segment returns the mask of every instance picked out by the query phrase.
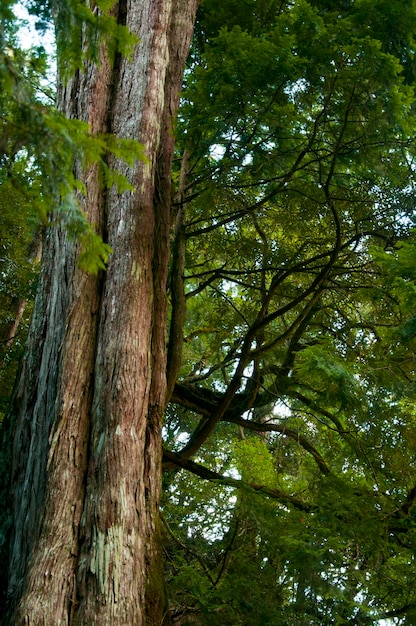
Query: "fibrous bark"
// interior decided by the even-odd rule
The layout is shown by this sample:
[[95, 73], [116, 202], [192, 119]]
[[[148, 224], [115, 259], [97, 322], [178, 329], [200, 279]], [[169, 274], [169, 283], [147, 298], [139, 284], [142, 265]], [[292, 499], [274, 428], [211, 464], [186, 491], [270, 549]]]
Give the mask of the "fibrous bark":
[[163, 624], [165, 608], [158, 536], [158, 511], [161, 469], [161, 422], [166, 399], [166, 285], [169, 250], [171, 165], [173, 152], [172, 121], [176, 114], [184, 64], [190, 44], [197, 0], [134, 0], [119, 8], [120, 18], [140, 39], [132, 60], [120, 59], [111, 66], [103, 49], [99, 66], [88, 65], [60, 90], [60, 108], [69, 116], [88, 121], [93, 133], [111, 132], [143, 143], [148, 161], [140, 161], [132, 168], [113, 162], [135, 188], [134, 192], [103, 191], [94, 165], [84, 175], [87, 191], [82, 208], [114, 251], [103, 276], [87, 276], [77, 267], [77, 247], [60, 228], [51, 229], [47, 239], [41, 280], [27, 353], [15, 399], [13, 467], [11, 487], [14, 502], [9, 584], [10, 624], [135, 624]]

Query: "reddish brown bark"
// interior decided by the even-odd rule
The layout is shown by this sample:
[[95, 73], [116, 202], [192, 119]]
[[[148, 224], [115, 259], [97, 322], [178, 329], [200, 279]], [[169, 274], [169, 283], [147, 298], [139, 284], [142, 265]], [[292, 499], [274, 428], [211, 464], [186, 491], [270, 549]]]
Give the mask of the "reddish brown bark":
[[122, 8], [129, 28], [141, 38], [132, 61], [122, 59], [112, 68], [103, 57], [99, 68], [92, 66], [72, 80], [61, 94], [61, 107], [68, 115], [89, 121], [93, 132], [110, 132], [142, 142], [149, 160], [130, 169], [118, 163], [137, 191], [119, 194], [115, 188], [103, 193], [94, 166], [86, 174], [87, 194], [84, 210], [107, 238], [114, 251], [104, 276], [99, 278], [83, 274], [76, 265], [76, 248], [59, 228], [49, 233], [39, 293], [29, 341], [30, 345], [15, 402], [16, 412], [12, 484], [14, 503], [14, 523], [10, 567], [11, 624], [135, 624], [163, 624], [165, 608], [161, 562], [158, 544], [158, 510], [161, 469], [161, 424], [166, 396], [166, 291], [170, 219], [170, 175], [173, 150], [172, 121], [176, 113], [184, 65], [189, 46], [197, 4], [196, 0], [137, 0]]

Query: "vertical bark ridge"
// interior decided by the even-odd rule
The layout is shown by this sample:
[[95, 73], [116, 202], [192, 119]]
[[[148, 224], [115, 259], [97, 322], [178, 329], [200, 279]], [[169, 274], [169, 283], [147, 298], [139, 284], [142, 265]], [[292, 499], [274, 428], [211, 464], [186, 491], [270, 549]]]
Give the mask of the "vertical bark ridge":
[[[138, 140], [144, 145], [148, 161], [124, 172], [136, 189], [135, 193], [118, 194], [115, 188], [108, 193], [108, 240], [114, 252], [109, 261], [102, 303], [95, 376], [91, 455], [82, 527], [83, 533], [78, 579], [79, 607], [75, 619], [76, 624], [130, 623], [139, 625], [145, 622], [145, 591], [150, 572], [154, 572], [153, 536], [156, 524], [155, 518], [159, 496], [160, 468], [160, 419], [163, 408], [160, 398], [164, 398], [164, 380], [156, 371], [165, 369], [164, 343], [154, 337], [158, 324], [165, 325], [166, 315], [162, 289], [155, 288], [154, 267], [155, 248], [161, 248], [158, 274], [162, 273], [162, 284], [169, 250], [160, 241], [154, 203], [154, 188], [156, 157], [161, 140], [160, 120], [163, 114], [165, 77], [168, 64], [168, 31], [172, 5], [170, 1], [136, 2], [127, 5], [127, 25], [140, 39], [133, 62], [121, 61], [112, 119], [113, 133]], [[161, 602], [153, 607], [152, 623], [161, 624]], [[156, 307], [161, 321], [155, 321], [155, 301], [162, 300]], [[153, 463], [147, 462], [149, 446]]]
[[[100, 293], [100, 278], [83, 274], [76, 265], [77, 247], [60, 227], [51, 228], [47, 238], [45, 258], [29, 343], [29, 349], [15, 401], [17, 409], [14, 442], [12, 485], [15, 506], [10, 568], [9, 596], [15, 609], [12, 624], [67, 624], [73, 611], [75, 594], [75, 568], [78, 556], [78, 532], [83, 499], [91, 402], [92, 374], [94, 368], [97, 321]], [[79, 74], [60, 92], [61, 109], [69, 116], [89, 121], [93, 132], [105, 132], [105, 114], [111, 69], [104, 62], [99, 70], [91, 68], [85, 75]], [[91, 222], [100, 226], [103, 222], [103, 204], [97, 169], [94, 165], [85, 175], [87, 190], [84, 208]]]
[[191, 37], [196, 8], [196, 0], [128, 0], [118, 7], [127, 26], [141, 38], [132, 61], [123, 59], [112, 69], [103, 54], [99, 68], [90, 65], [60, 92], [61, 107], [67, 115], [88, 121], [93, 133], [108, 132], [108, 125], [117, 136], [136, 139], [144, 145], [148, 160], [130, 168], [122, 163], [114, 163], [134, 186], [135, 192], [102, 191], [95, 165], [85, 175], [87, 194], [83, 208], [91, 222], [97, 224], [113, 249], [104, 278], [84, 275], [76, 266], [76, 247], [59, 228], [50, 231], [42, 282], [30, 337], [30, 347], [17, 397], [13, 482], [15, 504], [10, 593], [14, 610], [11, 624], [156, 625], [163, 624], [164, 602], [161, 560], [157, 545], [161, 468], [161, 424], [166, 395], [166, 286], [169, 251], [170, 171], [174, 144], [172, 122], [176, 113], [183, 69]]

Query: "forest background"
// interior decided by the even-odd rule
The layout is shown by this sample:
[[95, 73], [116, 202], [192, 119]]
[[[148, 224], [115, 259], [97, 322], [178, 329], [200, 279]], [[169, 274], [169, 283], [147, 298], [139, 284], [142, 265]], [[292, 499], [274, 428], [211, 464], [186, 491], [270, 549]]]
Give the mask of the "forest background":
[[[172, 173], [167, 343], [168, 402], [163, 427], [163, 487], [160, 534], [170, 619], [173, 624], [275, 625], [416, 623], [415, 515], [416, 479], [415, 339], [416, 335], [415, 174], [415, 3], [394, 1], [254, 0], [221, 2], [206, 0], [199, 6], [175, 130], [175, 150]], [[77, 200], [86, 190], [73, 162], [99, 163], [105, 186], [130, 194], [126, 178], [108, 163], [110, 154], [128, 163], [144, 158], [142, 148], [131, 140], [90, 135], [86, 127], [56, 110], [56, 87], [48, 82], [49, 54], [39, 45], [25, 51], [20, 45], [12, 1], [1, 7], [0, 270], [0, 412], [4, 422], [2, 452], [3, 485], [2, 563], [8, 562], [12, 509], [7, 493], [10, 476], [10, 403], [14, 382], [24, 351], [38, 281], [42, 244], [50, 229], [63, 227], [79, 249], [79, 265], [86, 274], [102, 274], [113, 249], [85, 218]], [[58, 23], [58, 68], [63, 78], [96, 60], [98, 41], [117, 42], [117, 54], [128, 55], [135, 41], [109, 21], [98, 22], [71, 0], [72, 31]], [[41, 34], [52, 17], [43, 4], [27, 3]], [[80, 50], [78, 36], [87, 29], [91, 46]], [[1, 572], [4, 594], [11, 571]]]

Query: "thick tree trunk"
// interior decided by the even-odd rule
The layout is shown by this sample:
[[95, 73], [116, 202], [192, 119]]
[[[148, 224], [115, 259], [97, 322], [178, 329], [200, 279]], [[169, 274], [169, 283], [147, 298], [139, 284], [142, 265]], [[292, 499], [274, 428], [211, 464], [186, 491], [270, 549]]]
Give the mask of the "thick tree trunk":
[[110, 132], [142, 142], [149, 160], [123, 171], [137, 191], [120, 194], [114, 188], [104, 194], [93, 166], [86, 174], [87, 194], [84, 208], [91, 222], [95, 223], [114, 250], [104, 277], [84, 275], [76, 265], [76, 248], [59, 228], [50, 231], [29, 343], [29, 349], [16, 395], [12, 485], [14, 507], [9, 589], [12, 624], [159, 625], [164, 621], [165, 604], [161, 559], [158, 543], [158, 511], [161, 469], [161, 424], [166, 395], [166, 289], [170, 219], [170, 177], [173, 148], [172, 120], [176, 113], [184, 65], [189, 47], [196, 10], [197, 0], [136, 0], [119, 7], [120, 17], [140, 39], [133, 61], [122, 59], [111, 68], [103, 54], [99, 68], [90, 66], [61, 90], [61, 108], [70, 116], [89, 121], [93, 132]]

